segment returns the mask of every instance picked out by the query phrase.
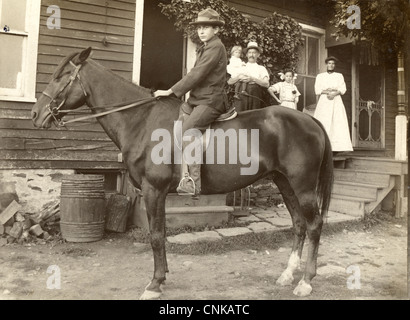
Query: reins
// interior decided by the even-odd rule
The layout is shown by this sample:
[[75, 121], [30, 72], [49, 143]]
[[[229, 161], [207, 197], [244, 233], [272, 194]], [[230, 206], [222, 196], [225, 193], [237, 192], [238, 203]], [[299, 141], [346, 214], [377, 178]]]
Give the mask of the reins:
[[[129, 104], [123, 105], [122, 104], [118, 105], [101, 107], [96, 107], [92, 109], [106, 109], [110, 107], [114, 109], [81, 117], [66, 121], [64, 121], [56, 117], [62, 113], [68, 114], [71, 113], [78, 113], [74, 110], [64, 110], [60, 109], [64, 106], [69, 92], [74, 81], [77, 79], [82, 89], [84, 96], [86, 97], [88, 96], [84, 86], [81, 80], [79, 72], [83, 64], [75, 65], [71, 60], [70, 63], [74, 68], [73, 72], [64, 86], [53, 96], [44, 91], [43, 94], [49, 98], [50, 98], [50, 102], [46, 106], [50, 112], [51, 115], [54, 119], [56, 126], [63, 127], [67, 124], [86, 120], [103, 116], [142, 105], [153, 101], [159, 99], [159, 97], [152, 97], [141, 99]], [[56, 99], [60, 96], [67, 87], [69, 87], [65, 94], [61, 102], [56, 106], [51, 107], [53, 103], [57, 103]]]
[[[151, 102], [158, 99], [155, 97], [151, 97], [143, 99], [142, 99], [134, 103], [119, 107], [112, 107], [116, 109], [112, 109], [107, 111], [94, 114], [77, 118], [71, 120], [65, 121], [61, 120], [60, 122], [59, 120], [59, 126], [64, 126], [67, 124], [86, 120], [103, 116], [116, 112], [117, 112], [135, 107]], [[59, 112], [70, 113], [71, 110], [62, 110]], [[99, 108], [103, 108], [105, 107], [101, 107]]]

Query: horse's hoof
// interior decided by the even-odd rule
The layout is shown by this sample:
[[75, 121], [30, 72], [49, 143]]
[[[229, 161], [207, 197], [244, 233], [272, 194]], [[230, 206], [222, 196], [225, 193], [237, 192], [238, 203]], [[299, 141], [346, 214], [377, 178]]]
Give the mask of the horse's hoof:
[[160, 297], [162, 293], [160, 292], [153, 291], [147, 290], [146, 289], [142, 295], [141, 294], [140, 300], [158, 300]]
[[309, 284], [305, 282], [306, 281], [302, 279], [298, 284], [298, 286], [294, 289], [293, 294], [300, 297], [304, 297], [310, 295], [310, 294], [312, 290], [312, 286]]
[[291, 285], [294, 279], [292, 274], [290, 271], [286, 270], [281, 274], [281, 275], [276, 282], [279, 285], [283, 286], [287, 286]]

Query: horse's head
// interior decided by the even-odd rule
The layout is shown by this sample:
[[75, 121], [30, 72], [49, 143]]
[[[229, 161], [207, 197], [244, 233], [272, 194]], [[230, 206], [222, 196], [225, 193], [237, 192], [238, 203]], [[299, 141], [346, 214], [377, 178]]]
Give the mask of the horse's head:
[[67, 110], [73, 110], [85, 104], [87, 96], [87, 92], [80, 76], [80, 70], [86, 63], [92, 49], [90, 47], [79, 53], [75, 53], [68, 56], [62, 61], [54, 73], [51, 81], [33, 106], [31, 114], [33, 123], [35, 127], [44, 128], [48, 129], [53, 121], [57, 126]]

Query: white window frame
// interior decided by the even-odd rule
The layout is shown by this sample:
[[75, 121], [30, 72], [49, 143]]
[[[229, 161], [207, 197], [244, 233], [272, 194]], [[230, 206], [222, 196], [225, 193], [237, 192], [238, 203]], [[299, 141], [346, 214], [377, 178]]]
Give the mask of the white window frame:
[[136, 0], [135, 20], [134, 41], [133, 67], [132, 78], [132, 82], [139, 85], [140, 81], [141, 64], [142, 50], [143, 30], [144, 8], [144, 0]]
[[[41, 4], [41, 0], [31, 0], [26, 2], [26, 11], [25, 32], [10, 30], [9, 34], [25, 37], [23, 44], [22, 69], [23, 79], [21, 86], [20, 92], [16, 89], [12, 89], [0, 88], [0, 101], [13, 101], [32, 102], [36, 102], [35, 94], [36, 84], [37, 60], [40, 18]], [[0, 0], [0, 13], [1, 15], [2, 4], [3, 0]], [[0, 33], [4, 34], [3, 27], [1, 25]]]
[[[318, 41], [318, 62], [317, 60], [318, 66], [318, 73], [324, 72], [325, 68], [324, 59], [327, 54], [327, 50], [325, 46], [325, 36], [326, 32], [325, 29], [320, 28], [308, 25], [301, 23], [298, 24], [302, 27], [302, 36], [304, 36], [317, 39]], [[301, 73], [300, 76], [306, 78], [314, 79], [317, 75], [313, 76], [307, 74], [308, 67], [307, 62], [308, 64], [307, 57], [305, 57], [306, 68], [305, 73]], [[306, 95], [305, 91], [304, 92], [301, 92], [303, 101], [303, 106], [306, 107]], [[303, 84], [303, 89], [305, 90], [305, 87]]]
[[319, 62], [318, 60], [319, 66], [319, 72], [325, 72], [326, 70], [326, 66], [324, 62], [324, 61], [327, 56], [327, 49], [325, 46], [325, 40], [326, 30], [322, 28], [316, 27], [301, 23], [298, 24], [302, 27], [302, 35], [307, 36], [311, 36], [315, 37], [319, 39], [319, 58], [318, 56]]

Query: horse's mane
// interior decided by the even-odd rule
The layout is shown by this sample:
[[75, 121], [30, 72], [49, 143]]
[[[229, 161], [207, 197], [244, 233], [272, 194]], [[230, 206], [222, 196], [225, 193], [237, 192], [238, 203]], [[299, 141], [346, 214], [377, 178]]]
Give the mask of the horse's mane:
[[54, 72], [52, 76], [53, 79], [57, 79], [60, 75], [60, 74], [66, 65], [72, 58], [78, 54], [78, 52], [73, 52], [64, 58], [58, 66], [56, 70]]
[[113, 75], [120, 81], [127, 85], [133, 85], [138, 92], [143, 96], [148, 97], [152, 96], [152, 93], [150, 89], [140, 86], [135, 83], [131, 82], [133, 81], [128, 80], [117, 74], [108, 68], [102, 65], [96, 61], [92, 59], [90, 59], [86, 61], [89, 61], [97, 65], [101, 68], [102, 68], [107, 72], [111, 73]]
[[[109, 72], [118, 78], [118, 80], [127, 83], [128, 85], [131, 84], [139, 91], [139, 93], [147, 97], [152, 96], [151, 90], [140, 86], [122, 77], [115, 73], [111, 70], [105, 67], [99, 63], [94, 60], [90, 59], [88, 59], [98, 65], [99, 67], [103, 68], [108, 72]], [[68, 62], [74, 58], [80, 52], [73, 52], [64, 58], [60, 63], [57, 68], [54, 72], [52, 76], [53, 79], [57, 79]]]

